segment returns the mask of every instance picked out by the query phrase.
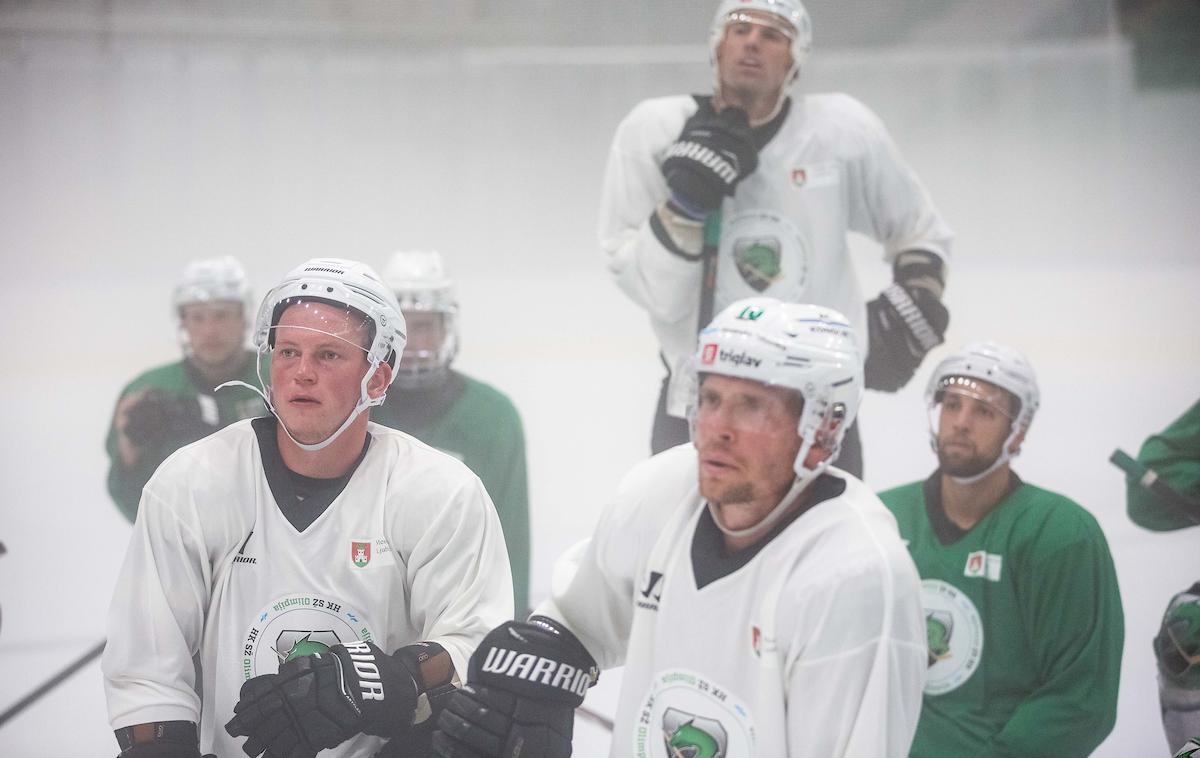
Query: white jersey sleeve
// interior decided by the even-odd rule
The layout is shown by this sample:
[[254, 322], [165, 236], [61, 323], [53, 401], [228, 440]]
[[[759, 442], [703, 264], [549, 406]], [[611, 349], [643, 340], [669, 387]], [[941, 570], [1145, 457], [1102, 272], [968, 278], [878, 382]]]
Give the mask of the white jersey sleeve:
[[[168, 457], [145, 486], [124, 562], [120, 571], [108, 617], [107, 645], [102, 659], [110, 720], [114, 728], [172, 719], [199, 723], [201, 707], [193, 659], [199, 654], [214, 583], [214, 557], [236, 550], [236, 540], [252, 522], [233, 496], [236, 481], [244, 481], [240, 471], [214, 472], [210, 464], [222, 455], [199, 455], [198, 450], [233, 446], [221, 452], [234, 458], [253, 442], [253, 435], [236, 437], [218, 433], [207, 446], [188, 445]], [[210, 493], [230, 506], [206, 533], [192, 488], [198, 479], [208, 479]], [[217, 536], [222, 533], [228, 536], [223, 542]]]
[[609, 270], [621, 290], [656, 319], [672, 322], [691, 315], [700, 280], [700, 268], [696, 263], [671, 252], [658, 240], [650, 226], [650, 216], [670, 194], [659, 166], [665, 152], [678, 136], [685, 121], [698, 109], [695, 100], [687, 95], [647, 100], [636, 106], [619, 125], [610, 148], [601, 196], [598, 230], [601, 248], [606, 257]]
[[552, 597], [538, 606], [535, 612], [558, 620], [578, 637], [602, 669], [623, 665], [628, 648], [633, 614], [639, 588], [636, 584], [659, 532], [683, 499], [696, 495], [695, 471], [678, 462], [696, 458], [695, 450], [689, 442], [638, 464], [623, 479], [614, 498], [601, 515], [592, 538], [566, 552], [555, 567], [556, 581]]
[[804, 516], [818, 530], [826, 522], [825, 544], [814, 550], [811, 558], [800, 563], [785, 584], [778, 610], [779, 633], [785, 640], [785, 670], [788, 704], [805, 704], [787, 709], [788, 758], [835, 756], [907, 756], [920, 713], [927, 648], [917, 572], [896, 533], [893, 519], [861, 482], [847, 477], [847, 492], [823, 511], [820, 506]]

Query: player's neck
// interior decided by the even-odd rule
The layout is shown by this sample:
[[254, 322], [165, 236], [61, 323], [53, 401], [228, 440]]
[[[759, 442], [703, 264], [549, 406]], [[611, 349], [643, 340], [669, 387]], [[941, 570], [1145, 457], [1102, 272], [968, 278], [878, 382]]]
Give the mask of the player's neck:
[[727, 93], [719, 92], [713, 98], [714, 110], [720, 111], [727, 107], [736, 107], [746, 111], [750, 127], [757, 127], [770, 121], [778, 112], [784, 98], [784, 94], [781, 90], [776, 96], [758, 96], [749, 92], [732, 91]]
[[[753, 523], [761, 523], [790, 491], [790, 487], [769, 502], [743, 503], [731, 504], [720, 506], [722, 521], [726, 521], [724, 512], [725, 508], [755, 513], [757, 517]], [[750, 547], [763, 540], [773, 530], [767, 529], [763, 531], [756, 531], [750, 534], [739, 536], [722, 533], [724, 545], [727, 552], [734, 553]], [[812, 488], [806, 488], [787, 505], [784, 510], [772, 523], [777, 524], [786, 519], [787, 516], [803, 506], [808, 500]]]
[[300, 448], [285, 432], [281, 423], [277, 423], [276, 437], [280, 455], [286, 467], [294, 473], [313, 478], [328, 479], [340, 477], [350, 470], [361, 455], [366, 436], [366, 426], [368, 422], [368, 412], [364, 411], [346, 429], [342, 434], [325, 448], [315, 451], [307, 451]]
[[1009, 466], [1005, 464], [978, 481], [968, 484], [961, 483], [946, 474], [941, 474], [941, 495], [943, 509], [946, 515], [955, 525], [964, 530], [969, 530], [995, 508], [1008, 493], [1011, 472]]

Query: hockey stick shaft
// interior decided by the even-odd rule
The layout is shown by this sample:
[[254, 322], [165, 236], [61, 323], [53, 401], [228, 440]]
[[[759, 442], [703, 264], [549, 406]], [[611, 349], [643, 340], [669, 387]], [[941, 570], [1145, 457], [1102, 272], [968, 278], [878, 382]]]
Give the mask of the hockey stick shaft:
[[722, 212], [718, 208], [706, 217], [704, 229], [704, 242], [701, 252], [702, 275], [697, 329], [697, 333], [709, 325], [713, 317], [715, 294], [715, 283], [722, 222]]
[[52, 690], [72, 675], [98, 657], [103, 652], [106, 643], [102, 640], [83, 655], [0, 714], [0, 727]]
[[614, 721], [611, 719], [595, 711], [581, 705], [577, 710], [578, 715], [594, 723], [611, 732], [614, 727]]
[[1136, 482], [1171, 507], [1194, 522], [1200, 525], [1200, 502], [1181, 493], [1159, 477], [1157, 473], [1118, 448], [1112, 454], [1108, 460], [1126, 473], [1130, 480]]

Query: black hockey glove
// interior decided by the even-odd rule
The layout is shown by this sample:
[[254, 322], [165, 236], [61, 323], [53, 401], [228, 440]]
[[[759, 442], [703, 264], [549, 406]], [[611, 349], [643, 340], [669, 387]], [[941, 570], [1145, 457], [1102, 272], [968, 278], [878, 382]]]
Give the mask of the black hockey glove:
[[252, 758], [265, 751], [270, 758], [313, 758], [320, 750], [334, 747], [360, 733], [394, 738], [406, 732], [412, 725], [420, 691], [416, 676], [400, 655], [389, 656], [371, 642], [355, 641], [336, 645], [325, 652], [296, 658], [280, 664], [279, 673], [254, 677], [243, 684], [233, 718], [224, 726], [231, 737], [247, 736], [242, 750]]
[[[184, 396], [156, 389], [149, 389], [129, 410], [124, 433], [135, 446], [145, 449], [161, 448], [171, 443], [178, 447], [200, 439], [217, 429], [203, 421], [199, 401], [193, 396]], [[174, 450], [164, 450], [164, 457]]]
[[909, 263], [896, 266], [894, 283], [885, 288], [877, 298], [867, 304], [869, 346], [864, 369], [866, 388], [895, 393], [912, 378], [925, 355], [934, 347], [942, 343], [949, 320], [949, 313], [931, 287], [917, 284], [916, 280], [932, 281], [939, 292], [944, 281], [941, 260], [932, 254], [921, 251], [910, 251], [904, 255]]
[[672, 194], [672, 203], [685, 215], [699, 220], [719, 208], [724, 197], [733, 196], [737, 183], [757, 169], [758, 153], [746, 112], [738, 108], [727, 108], [718, 113], [706, 102], [686, 121], [679, 137], [668, 149], [661, 169]]
[[570, 755], [575, 708], [582, 703], [587, 689], [599, 678], [594, 660], [574, 635], [551, 619], [535, 616], [528, 622], [507, 622], [488, 633], [470, 660], [468, 685], [450, 697], [438, 721], [438, 728], [433, 737], [433, 753], [444, 758], [565, 758]]

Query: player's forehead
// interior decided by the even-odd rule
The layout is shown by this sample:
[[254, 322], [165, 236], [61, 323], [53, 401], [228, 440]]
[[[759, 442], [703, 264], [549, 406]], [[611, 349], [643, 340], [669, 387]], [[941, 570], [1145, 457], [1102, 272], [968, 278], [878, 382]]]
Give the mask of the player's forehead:
[[242, 303], [237, 300], [214, 300], [206, 302], [185, 304], [180, 307], [180, 314], [185, 318], [202, 318], [212, 316], [240, 315], [242, 310]]
[[741, 398], [746, 399], [775, 400], [785, 403], [793, 392], [788, 388], [770, 385], [754, 380], [741, 377], [733, 377], [710, 373], [705, 373], [700, 376], [700, 387], [702, 394], [729, 399]]
[[1011, 393], [996, 384], [970, 376], [951, 375], [943, 378], [938, 384], [938, 392], [945, 398], [968, 398], [992, 406], [1006, 415], [1010, 415], [1015, 405], [1015, 399]]
[[290, 305], [284, 310], [274, 328], [276, 342], [285, 341], [300, 343], [319, 342], [330, 337], [340, 340], [349, 341], [356, 345], [361, 345], [367, 329], [362, 315], [343, 307], [321, 302], [301, 301]]
[[761, 10], [749, 9], [735, 9], [725, 16], [725, 28], [727, 33], [731, 26], [742, 24], [749, 24], [761, 26], [773, 29], [783, 34], [790, 39], [795, 37], [796, 31], [795, 27], [780, 15]]

